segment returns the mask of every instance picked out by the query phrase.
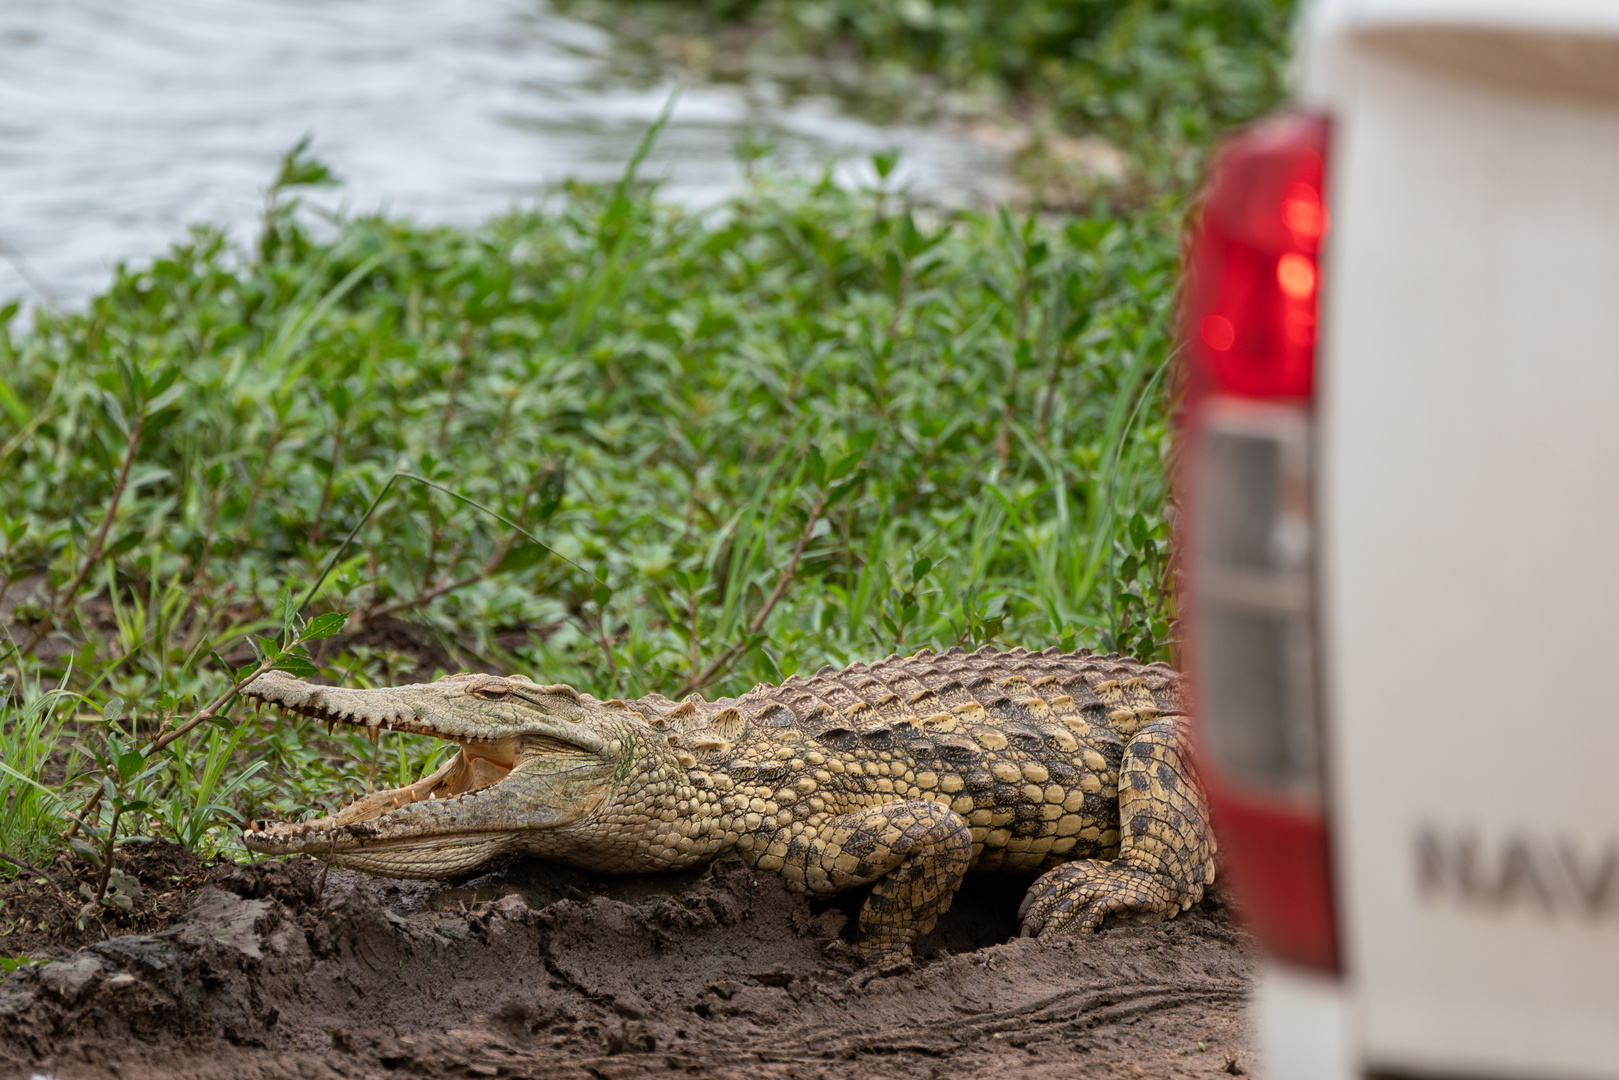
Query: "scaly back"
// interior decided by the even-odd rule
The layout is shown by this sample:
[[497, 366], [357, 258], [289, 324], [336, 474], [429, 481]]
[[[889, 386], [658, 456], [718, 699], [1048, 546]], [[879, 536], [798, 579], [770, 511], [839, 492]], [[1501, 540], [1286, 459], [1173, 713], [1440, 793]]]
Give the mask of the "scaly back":
[[679, 703], [655, 694], [627, 704], [659, 729], [673, 728], [697, 755], [719, 754], [749, 735], [768, 737], [772, 729], [795, 728], [813, 737], [832, 740], [846, 733], [875, 738], [890, 732], [939, 736], [991, 721], [1014, 737], [1047, 737], [1061, 729], [1098, 728], [1127, 739], [1146, 720], [1182, 712], [1180, 676], [1164, 663], [1145, 664], [1118, 654], [1096, 655], [1084, 650], [1064, 654], [1055, 647], [1036, 654], [1020, 648], [1002, 652], [986, 646], [970, 654], [958, 647], [941, 654], [927, 650], [902, 658], [894, 654], [874, 664], [857, 663], [840, 671], [826, 666], [810, 678], [791, 677], [780, 686], [760, 685], [741, 697], [708, 702], [696, 694]]

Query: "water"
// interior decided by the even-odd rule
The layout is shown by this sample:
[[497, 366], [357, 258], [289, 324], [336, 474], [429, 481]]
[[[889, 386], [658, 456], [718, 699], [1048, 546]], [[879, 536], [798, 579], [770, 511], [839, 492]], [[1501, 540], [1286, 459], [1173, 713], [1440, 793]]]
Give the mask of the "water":
[[[208, 220], [247, 236], [262, 210], [263, 193], [282, 154], [307, 132], [315, 137], [313, 151], [346, 181], [337, 198], [351, 211], [383, 209], [432, 221], [469, 224], [538, 195], [560, 179], [614, 180], [674, 86], [616, 74], [610, 39], [598, 29], [548, 11], [538, 0], [28, 0], [0, 3], [0, 295], [72, 305], [106, 285], [116, 262], [145, 260], [184, 235], [186, 223]], [[936, 129], [880, 126], [859, 119], [828, 99], [787, 99], [777, 86], [760, 83], [687, 87], [646, 171], [665, 180], [664, 196], [693, 205], [710, 204], [737, 190], [743, 178], [733, 150], [746, 133], [775, 143], [775, 168], [818, 171], [834, 161], [843, 181], [858, 181], [872, 153], [896, 147], [902, 154], [898, 180], [941, 203], [980, 201], [1003, 194], [1007, 164], [1003, 153]]]

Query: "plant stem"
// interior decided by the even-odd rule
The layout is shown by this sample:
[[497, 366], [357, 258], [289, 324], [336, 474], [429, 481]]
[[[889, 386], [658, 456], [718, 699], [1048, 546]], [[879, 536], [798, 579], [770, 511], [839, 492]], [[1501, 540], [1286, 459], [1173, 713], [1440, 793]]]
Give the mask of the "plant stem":
[[787, 566], [783, 568], [771, 593], [747, 628], [743, 640], [732, 644], [699, 675], [689, 679], [676, 696], [683, 697], [700, 689], [728, 668], [747, 646], [749, 640], [760, 632], [773, 609], [794, 577], [803, 552], [824, 507], [827, 493], [824, 487], [818, 494], [805, 526], [799, 537]]
[[81, 808], [77, 815], [68, 814], [71, 820], [66, 835], [69, 840], [77, 836], [85, 818], [98, 807], [103, 794], [103, 789], [98, 786], [92, 793]]
[[123, 811], [120, 806], [115, 811], [109, 827], [103, 853], [103, 863], [94, 899], [98, 905], [102, 903], [110, 877], [116, 850], [117, 829]]
[[459, 344], [459, 351], [455, 362], [452, 367], [446, 404], [442, 414], [437, 443], [437, 455], [442, 456], [447, 445], [449, 427], [456, 409], [459, 385], [463, 370], [470, 358], [472, 343], [472, 327], [470, 322], [464, 324]]
[[688, 588], [687, 592], [688, 608], [691, 620], [689, 639], [690, 666], [691, 672], [687, 682], [695, 681], [699, 673], [700, 651], [700, 613], [697, 606], [696, 592], [694, 588]]
[[311, 527], [309, 539], [311, 546], [318, 545], [322, 536], [324, 515], [328, 506], [342, 446], [344, 427], [344, 418], [340, 417], [333, 438], [333, 446], [329, 461], [329, 465], [318, 507]]
[[129, 435], [124, 458], [108, 508], [92, 546], [78, 572], [66, 591], [67, 602], [72, 603], [89, 572], [99, 560], [108, 534], [123, 496], [144, 426], [145, 414], [144, 409], [137, 414]]
[[211, 557], [211, 551], [215, 537], [218, 512], [224, 485], [224, 477], [229, 475], [228, 470], [222, 469], [220, 483], [211, 487], [209, 493], [209, 508], [201, 554], [192, 579], [199, 584], [204, 582]]
[[244, 515], [242, 526], [233, 550], [233, 557], [239, 556], [251, 530], [257, 504], [261, 495], [271, 461], [283, 434], [284, 418], [278, 417], [256, 477], [255, 483]]
[[448, 593], [453, 592], [484, 579], [490, 575], [509, 550], [514, 540], [509, 533], [496, 547], [480, 569], [457, 580], [448, 580], [448, 574], [436, 585], [419, 593], [413, 598], [398, 601], [356, 614], [356, 628], [371, 619], [418, 607]]
[[[92, 568], [100, 559], [108, 535], [125, 490], [144, 426], [145, 414], [143, 409], [136, 414], [135, 424], [131, 428], [124, 457], [104, 519], [82, 565], [65, 592], [65, 601], [70, 604], [76, 600], [78, 592]], [[44, 637], [52, 624], [52, 616], [60, 613], [64, 594], [52, 592], [49, 613], [34, 628], [27, 643], [19, 651], [19, 659], [33, 650]]]
[[1023, 267], [1019, 286], [1015, 335], [1013, 342], [1013, 363], [1009, 387], [1003, 403], [1000, 428], [996, 439], [996, 455], [1003, 465], [1009, 463], [1010, 449], [1010, 431], [1019, 388], [1021, 368], [1019, 348], [1026, 340], [1030, 297], [1033, 286], [1033, 273], [1029, 263], [1028, 242], [1026, 236], [1022, 242]]
[[22, 870], [39, 877], [49, 879], [45, 871], [30, 863], [26, 862], [0, 850], [0, 859], [15, 865]]
[[1037, 429], [1037, 438], [1044, 443], [1052, 410], [1058, 382], [1063, 368], [1063, 360], [1067, 349], [1060, 343], [1053, 351], [1052, 363]]
[[615, 695], [618, 689], [618, 682], [619, 678], [616, 657], [605, 627], [605, 613], [602, 605], [598, 604], [597, 617], [597, 623], [598, 641], [608, 662], [612, 687]]
[[583, 572], [588, 572], [576, 562], [562, 555], [541, 541], [524, 527], [481, 503], [421, 476], [400, 471], [393, 474], [374, 497], [366, 512], [340, 545], [333, 549], [316, 579], [305, 593], [298, 606], [300, 612], [306, 607], [320, 589], [338, 558], [344, 553], [359, 531], [368, 521], [381, 501], [397, 480], [406, 479], [414, 481], [439, 491], [494, 518], [564, 562]]
[[[265, 659], [249, 675], [234, 682], [231, 687], [200, 709], [181, 726], [159, 736], [154, 740], [148, 753], [148, 758], [160, 751], [177, 739], [185, 735], [207, 720], [211, 718], [245, 686], [272, 668], [274, 664], [274, 659]], [[297, 644], [296, 640], [288, 645]]]
[[[442, 521], [430, 494], [426, 498], [427, 508], [431, 524], [429, 545], [423, 564], [423, 570], [421, 582], [418, 588], [419, 593], [428, 589], [442, 534]], [[447, 560], [446, 571], [447, 575], [453, 568], [454, 559]]]

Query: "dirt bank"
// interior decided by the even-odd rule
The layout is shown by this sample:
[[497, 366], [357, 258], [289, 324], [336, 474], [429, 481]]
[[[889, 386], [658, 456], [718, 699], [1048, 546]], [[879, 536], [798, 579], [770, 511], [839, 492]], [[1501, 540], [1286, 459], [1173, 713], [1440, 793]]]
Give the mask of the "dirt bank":
[[166, 922], [67, 951], [0, 984], [0, 1064], [0, 1075], [42, 1072], [59, 1078], [477, 1076], [625, 1078], [676, 1075], [724, 1077], [1214, 1077], [1251, 1068], [1242, 1011], [1251, 973], [1250, 948], [1215, 899], [1166, 925], [1110, 924], [1100, 935], [1034, 941], [1011, 938], [1022, 881], [973, 877], [910, 971], [885, 974], [859, 967], [845, 941], [856, 895], [838, 904], [813, 904], [731, 859], [698, 875], [605, 879], [520, 861], [461, 886], [381, 881], [296, 860], [248, 867], [214, 866], [186, 895], [187, 907]]

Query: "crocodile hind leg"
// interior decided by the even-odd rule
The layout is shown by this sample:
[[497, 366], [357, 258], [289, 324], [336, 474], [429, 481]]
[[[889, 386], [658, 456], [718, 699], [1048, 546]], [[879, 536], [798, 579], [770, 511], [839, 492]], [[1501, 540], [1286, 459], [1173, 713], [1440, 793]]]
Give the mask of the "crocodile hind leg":
[[1031, 886], [1019, 910], [1023, 936], [1036, 936], [1054, 932], [1095, 930], [1109, 914], [1155, 914], [1166, 920], [1201, 899], [1206, 885], [1215, 880], [1215, 842], [1209, 829], [1207, 805], [1190, 764], [1184, 733], [1174, 718], [1163, 718], [1144, 724], [1126, 744], [1119, 774], [1121, 848], [1115, 860], [1077, 860], [1049, 870]]
[[965, 819], [948, 808], [924, 799], [873, 806], [834, 817], [815, 830], [776, 833], [754, 864], [760, 869], [779, 871], [794, 889], [823, 894], [875, 882], [859, 916], [859, 948], [869, 962], [888, 963], [908, 959], [914, 939], [932, 928], [940, 914], [947, 910], [968, 868], [973, 843]]

